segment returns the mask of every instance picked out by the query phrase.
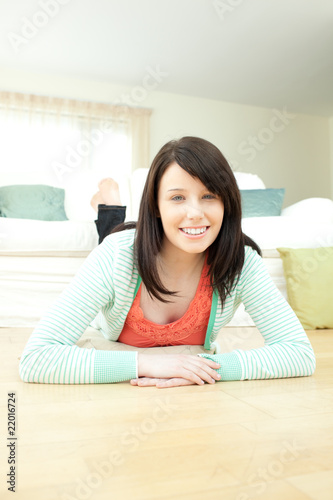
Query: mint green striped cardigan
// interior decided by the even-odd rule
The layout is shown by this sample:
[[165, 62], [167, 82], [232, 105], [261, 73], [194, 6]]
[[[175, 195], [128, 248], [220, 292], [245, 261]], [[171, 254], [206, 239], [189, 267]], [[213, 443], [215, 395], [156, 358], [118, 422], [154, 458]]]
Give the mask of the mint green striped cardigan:
[[[127, 230], [106, 237], [101, 245], [92, 251], [74, 278], [35, 328], [29, 339], [21, 357], [19, 369], [20, 376], [24, 382], [67, 384], [94, 383], [110, 383], [129, 380], [137, 377], [137, 352], [109, 351], [79, 348], [75, 344], [97, 315], [101, 331], [107, 339], [116, 341], [121, 333], [127, 314], [132, 304], [140, 278], [133, 259], [134, 230]], [[250, 350], [237, 349], [228, 353], [214, 354], [204, 353], [200, 355], [220, 362], [221, 381], [304, 376], [311, 375], [315, 368], [315, 357], [310, 343], [299, 321], [290, 307], [273, 283], [260, 256], [251, 247], [246, 247], [244, 265], [238, 282], [222, 309], [218, 294], [214, 292], [210, 318], [204, 348], [209, 350], [220, 329], [230, 321], [241, 301], [266, 341], [263, 347]]]

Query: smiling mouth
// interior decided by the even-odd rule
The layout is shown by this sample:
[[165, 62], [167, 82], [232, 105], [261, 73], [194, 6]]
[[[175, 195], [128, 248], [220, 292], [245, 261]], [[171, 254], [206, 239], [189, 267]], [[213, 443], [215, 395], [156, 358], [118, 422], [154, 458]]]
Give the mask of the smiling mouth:
[[180, 228], [182, 232], [186, 233], [184, 234], [195, 235], [200, 235], [204, 233], [208, 230], [209, 226], [204, 226], [206, 227], [196, 228]]

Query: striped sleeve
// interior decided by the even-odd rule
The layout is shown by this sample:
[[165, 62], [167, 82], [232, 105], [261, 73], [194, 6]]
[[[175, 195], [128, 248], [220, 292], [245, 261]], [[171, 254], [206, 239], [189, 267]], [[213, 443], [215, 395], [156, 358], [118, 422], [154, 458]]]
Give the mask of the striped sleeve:
[[90, 254], [70, 284], [60, 296], [39, 323], [31, 335], [21, 357], [19, 369], [20, 376], [23, 381], [28, 382], [55, 384], [78, 384], [118, 382], [128, 380], [137, 376], [137, 352], [102, 351], [93, 349], [81, 348], [75, 345], [98, 312], [104, 305], [113, 303], [114, 297], [111, 268], [112, 256], [108, 253], [110, 246], [101, 244]]
[[203, 356], [214, 360], [221, 364], [219, 371], [222, 380], [235, 380], [281, 378], [287, 377], [308, 376], [313, 374], [315, 369], [315, 356], [309, 340], [302, 326], [294, 312], [274, 284], [261, 257], [252, 249], [246, 246], [246, 256], [243, 270], [237, 288], [246, 310], [250, 315], [264, 339], [264, 347], [250, 350], [235, 350], [230, 353], [212, 355], [204, 354]]

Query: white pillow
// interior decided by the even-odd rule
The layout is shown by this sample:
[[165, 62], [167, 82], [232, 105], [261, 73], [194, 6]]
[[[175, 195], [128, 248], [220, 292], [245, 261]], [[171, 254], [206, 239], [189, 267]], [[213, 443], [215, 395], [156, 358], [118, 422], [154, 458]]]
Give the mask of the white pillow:
[[325, 198], [309, 198], [300, 201], [290, 206], [283, 209], [280, 216], [285, 216], [306, 219], [316, 219], [319, 224], [322, 221], [329, 222], [333, 222], [333, 201], [329, 199]]
[[238, 186], [238, 188], [242, 190], [251, 189], [265, 189], [266, 187], [264, 183], [260, 177], [255, 174], [240, 172], [234, 172], [234, 175], [236, 179]]
[[138, 168], [133, 171], [130, 181], [130, 185], [132, 198], [132, 205], [131, 220], [137, 221], [138, 217], [138, 214], [143, 190], [146, 180], [149, 169], [147, 168]]
[[270, 217], [255, 217], [242, 219], [242, 228], [243, 232], [255, 241], [262, 250], [273, 249], [280, 247], [301, 248], [315, 248], [323, 246], [333, 246], [333, 224], [326, 221], [321, 221], [305, 219], [303, 220], [291, 217], [272, 216]]
[[96, 213], [90, 204], [90, 200], [97, 190], [98, 189], [96, 183], [87, 183], [83, 176], [80, 180], [74, 179], [72, 181], [67, 181], [65, 189], [65, 196], [64, 205], [66, 214], [69, 220], [74, 221], [93, 221], [97, 218]]

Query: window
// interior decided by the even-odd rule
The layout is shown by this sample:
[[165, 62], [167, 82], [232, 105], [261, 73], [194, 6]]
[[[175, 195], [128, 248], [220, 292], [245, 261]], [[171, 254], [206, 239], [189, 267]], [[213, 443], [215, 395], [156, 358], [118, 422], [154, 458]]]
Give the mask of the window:
[[74, 179], [90, 179], [93, 183], [104, 177], [130, 176], [133, 168], [148, 166], [148, 153], [149, 133], [148, 122], [150, 110], [103, 104], [4, 92], [0, 92], [0, 130], [2, 146], [0, 153], [0, 172], [2, 176], [1, 185], [6, 175], [18, 177], [16, 183], [26, 182], [29, 177], [35, 182], [39, 178], [41, 183], [49, 183], [63, 188]]

